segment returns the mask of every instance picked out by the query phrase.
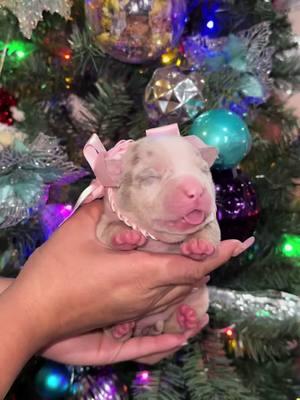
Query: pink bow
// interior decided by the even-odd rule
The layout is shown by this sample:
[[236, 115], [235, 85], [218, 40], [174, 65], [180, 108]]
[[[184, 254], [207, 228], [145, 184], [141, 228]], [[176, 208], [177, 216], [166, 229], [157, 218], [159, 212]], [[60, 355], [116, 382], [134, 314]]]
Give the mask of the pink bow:
[[74, 212], [82, 203], [90, 202], [97, 198], [102, 198], [104, 195], [105, 188], [112, 187], [119, 187], [119, 180], [121, 172], [121, 161], [122, 155], [126, 153], [128, 147], [134, 140], [123, 140], [119, 142], [111, 149], [107, 151], [99, 138], [96, 134], [93, 134], [84, 147], [83, 153], [90, 166], [94, 173], [96, 178], [91, 183], [81, 194], [74, 208]]
[[177, 124], [169, 124], [171, 125], [161, 126], [163, 127], [154, 128], [146, 130], [146, 136], [150, 137], [169, 136], [180, 136], [180, 132]]

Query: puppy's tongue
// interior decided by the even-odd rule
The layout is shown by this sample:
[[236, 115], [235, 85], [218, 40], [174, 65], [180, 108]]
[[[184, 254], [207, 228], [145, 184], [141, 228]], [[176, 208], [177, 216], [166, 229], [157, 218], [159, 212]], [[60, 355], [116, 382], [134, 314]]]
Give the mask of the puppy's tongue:
[[188, 223], [194, 225], [198, 225], [202, 223], [204, 219], [204, 212], [199, 210], [194, 210], [182, 218]]

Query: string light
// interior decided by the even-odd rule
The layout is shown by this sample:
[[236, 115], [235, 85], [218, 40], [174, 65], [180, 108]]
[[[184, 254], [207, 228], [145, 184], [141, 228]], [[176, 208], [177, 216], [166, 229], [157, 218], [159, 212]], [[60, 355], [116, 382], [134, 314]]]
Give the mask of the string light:
[[151, 376], [149, 371], [145, 370], [144, 370], [137, 373], [134, 381], [136, 386], [148, 386], [151, 381]]
[[16, 61], [21, 61], [29, 56], [36, 48], [33, 44], [28, 42], [17, 40], [13, 40], [13, 41], [6, 43], [4, 43], [0, 41], [0, 51], [4, 51], [6, 48], [7, 52], [8, 57], [15, 57]]
[[176, 66], [180, 67], [179, 66], [181, 65], [182, 61], [179, 57], [176, 62]]
[[72, 81], [73, 83], [73, 78], [71, 77], [65, 77], [66, 89], [70, 89], [71, 87]]
[[282, 238], [282, 242], [281, 247], [280, 249], [282, 254], [286, 257], [291, 258], [299, 258], [300, 256], [300, 236], [289, 234], [284, 234]]
[[214, 28], [214, 24], [215, 25], [213, 20], [209, 20], [206, 25], [208, 27], [206, 28], [213, 29]]
[[168, 48], [164, 54], [162, 54], [161, 59], [162, 64], [167, 65], [173, 64], [175, 61], [177, 64], [176, 58], [177, 60], [178, 55], [178, 51], [177, 49], [173, 49], [169, 48], [169, 50]]
[[230, 351], [234, 352], [237, 348], [237, 346], [238, 344], [236, 339], [230, 339], [228, 345]]
[[225, 333], [228, 337], [232, 337], [233, 335], [233, 330], [230, 328], [228, 328]]

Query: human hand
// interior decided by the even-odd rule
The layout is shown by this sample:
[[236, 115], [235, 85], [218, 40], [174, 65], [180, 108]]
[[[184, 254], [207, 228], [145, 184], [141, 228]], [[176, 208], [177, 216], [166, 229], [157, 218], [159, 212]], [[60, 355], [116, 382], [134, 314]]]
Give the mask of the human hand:
[[49, 343], [96, 329], [139, 318], [146, 314], [162, 312], [171, 305], [180, 303], [206, 274], [220, 266], [233, 256], [239, 254], [252, 244], [252, 240], [242, 243], [232, 240], [221, 243], [217, 253], [208, 260], [198, 262], [180, 256], [148, 254], [141, 252], [116, 252], [103, 248], [95, 236], [95, 225], [101, 216], [102, 202], [95, 202], [82, 208], [55, 233], [42, 247], [35, 251], [14, 283], [0, 295], [0, 322], [3, 327], [1, 337], [0, 367], [6, 365], [5, 373], [0, 384], [0, 397], [4, 396], [16, 375], [31, 356]]
[[95, 229], [102, 212], [102, 202], [97, 201], [83, 207], [69, 220], [42, 246], [31, 256], [15, 283], [9, 289], [7, 294], [16, 305], [20, 302], [23, 311], [28, 312], [28, 327], [35, 339], [36, 350], [49, 343], [72, 335], [76, 335], [102, 327], [107, 327], [120, 322], [137, 319], [146, 314], [160, 312], [172, 304], [176, 304], [183, 300], [191, 290], [205, 275], [225, 262], [235, 253], [243, 251], [250, 243], [242, 244], [238, 241], [228, 241], [221, 243], [218, 254], [201, 263], [180, 256], [149, 254], [137, 251], [122, 253], [104, 248], [96, 238]]
[[153, 364], [173, 353], [177, 351], [186, 344], [187, 340], [196, 334], [203, 328], [203, 324], [199, 325], [195, 328], [187, 331], [183, 334], [164, 334], [156, 336], [146, 336], [134, 337], [122, 342], [107, 334], [102, 330], [92, 332], [63, 340], [51, 345], [40, 353], [44, 357], [62, 363], [74, 365], [103, 365], [116, 363], [124, 361], [133, 360], [145, 363]]
[[[157, 336], [145, 337], [137, 337], [124, 342], [115, 339], [110, 335], [104, 334], [103, 330], [96, 331], [59, 341], [49, 346], [41, 352], [42, 356], [62, 363], [76, 365], [104, 365], [129, 360], [135, 360], [143, 363], [150, 364], [155, 363], [179, 350], [186, 341], [191, 337], [197, 334], [208, 322], [207, 313], [201, 322], [193, 329], [187, 331], [182, 334], [165, 334]], [[0, 293], [13, 284], [14, 279], [4, 278], [0, 278]]]

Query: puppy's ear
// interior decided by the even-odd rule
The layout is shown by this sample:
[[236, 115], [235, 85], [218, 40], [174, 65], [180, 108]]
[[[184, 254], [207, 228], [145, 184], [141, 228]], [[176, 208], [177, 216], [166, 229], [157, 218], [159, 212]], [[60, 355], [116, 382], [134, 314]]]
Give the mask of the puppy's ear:
[[192, 144], [197, 148], [198, 148], [201, 154], [202, 158], [206, 161], [210, 168], [213, 165], [218, 156], [218, 150], [214, 147], [208, 146], [200, 139], [196, 136], [192, 135], [190, 136], [186, 136], [185, 139]]

